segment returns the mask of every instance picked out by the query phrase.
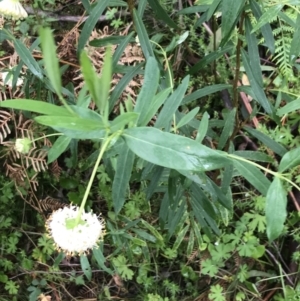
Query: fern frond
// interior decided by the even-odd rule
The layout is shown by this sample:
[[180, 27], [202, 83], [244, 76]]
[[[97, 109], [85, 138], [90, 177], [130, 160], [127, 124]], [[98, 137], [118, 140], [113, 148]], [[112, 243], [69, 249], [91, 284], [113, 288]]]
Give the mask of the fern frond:
[[53, 198], [49, 196], [46, 197], [46, 198], [39, 200], [39, 204], [42, 209], [46, 212], [50, 212], [55, 211], [66, 206], [66, 204], [62, 202], [58, 199]]
[[56, 159], [54, 162], [52, 162], [50, 170], [54, 177], [58, 180], [59, 180], [62, 170], [62, 169], [59, 165]]
[[275, 49], [275, 53], [273, 59], [273, 60], [278, 66], [280, 72], [285, 78], [293, 77], [293, 71], [292, 66], [290, 63], [290, 51], [292, 40], [293, 34], [295, 30], [294, 28], [284, 22], [283, 20], [279, 19], [279, 26], [273, 30], [273, 33], [275, 37], [276, 35]]
[[31, 166], [32, 166], [35, 172], [39, 172], [44, 171], [47, 169], [47, 164], [45, 158], [47, 154], [47, 153], [44, 149], [40, 149], [32, 148], [28, 154], [26, 155], [24, 155], [24, 157], [26, 161], [26, 168], [28, 168]]
[[0, 114], [0, 143], [4, 142], [3, 141], [7, 136], [7, 135], [11, 133], [10, 129], [8, 125], [8, 123], [12, 118], [12, 114], [6, 111], [2, 111], [1, 109]]

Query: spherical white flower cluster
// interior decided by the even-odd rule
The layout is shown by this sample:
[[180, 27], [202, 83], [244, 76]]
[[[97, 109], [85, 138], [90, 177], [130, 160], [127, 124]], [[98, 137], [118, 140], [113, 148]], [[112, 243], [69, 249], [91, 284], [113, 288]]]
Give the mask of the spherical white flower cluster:
[[23, 7], [20, 3], [19, 0], [2, 0], [0, 3], [0, 14], [4, 16], [5, 17], [10, 17], [13, 19], [22, 19], [27, 17], [28, 15], [24, 8]]
[[77, 206], [70, 206], [53, 212], [46, 222], [47, 229], [50, 235], [53, 239], [58, 249], [69, 255], [73, 255], [82, 254], [97, 246], [98, 241], [103, 238], [105, 232], [103, 219], [99, 219], [99, 217], [91, 212], [82, 212], [80, 222], [73, 228], [66, 227], [69, 220], [74, 220], [78, 217], [79, 207]]

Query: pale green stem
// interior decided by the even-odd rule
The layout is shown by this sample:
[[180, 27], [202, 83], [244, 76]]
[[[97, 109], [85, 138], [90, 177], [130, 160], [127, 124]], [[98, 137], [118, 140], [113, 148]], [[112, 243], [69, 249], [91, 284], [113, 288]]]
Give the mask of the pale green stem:
[[71, 108], [67, 103], [65, 99], [63, 97], [61, 93], [58, 94], [59, 98], [59, 99], [70, 113], [74, 116], [78, 116], [77, 115]]
[[104, 138], [103, 144], [101, 147], [97, 160], [95, 164], [86, 189], [83, 198], [78, 214], [76, 218], [76, 224], [79, 222], [83, 211], [90, 191], [96, 174], [98, 167], [103, 156], [103, 155], [112, 139], [119, 135], [119, 132], [117, 132], [106, 138]]
[[172, 78], [171, 71], [169, 64], [168, 59], [165, 52], [161, 46], [157, 43], [151, 40], [149, 41], [151, 42], [160, 48], [164, 57], [167, 67], [170, 81], [172, 90], [173, 90], [174, 86]]
[[300, 191], [300, 187], [293, 182], [289, 179], [284, 176], [283, 174], [276, 172], [275, 172], [260, 165], [252, 161], [250, 161], [244, 158], [230, 154], [227, 154], [227, 157], [235, 159], [241, 161], [246, 162], [254, 166], [255, 166], [260, 169], [263, 170], [268, 173], [283, 180], [284, 180], [289, 183]]
[[65, 134], [61, 133], [54, 133], [52, 134], [51, 134], [44, 136], [41, 137], [33, 140], [31, 140], [31, 142], [35, 142], [42, 139], [53, 136], [61, 136]]

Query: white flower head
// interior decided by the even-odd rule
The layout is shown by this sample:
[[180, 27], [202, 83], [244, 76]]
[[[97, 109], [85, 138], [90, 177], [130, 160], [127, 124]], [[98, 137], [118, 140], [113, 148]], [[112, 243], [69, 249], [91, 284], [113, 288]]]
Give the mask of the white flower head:
[[[14, 75], [9, 72], [0, 72], [3, 80], [3, 83], [7, 85], [11, 88], [12, 88], [13, 76]], [[16, 86], [19, 86], [23, 84], [23, 79], [19, 78], [17, 80]]]
[[20, 0], [2, 0], [0, 3], [0, 14], [4, 16], [5, 17], [10, 17], [13, 19], [22, 19], [27, 17], [28, 15], [27, 13], [19, 1]]
[[32, 146], [32, 141], [28, 138], [23, 138], [21, 139], [16, 139], [15, 146], [15, 150], [19, 152], [19, 153], [26, 154], [29, 152]]
[[79, 223], [75, 222], [78, 216], [79, 210], [80, 210], [78, 206], [71, 206], [69, 207], [65, 207], [53, 212], [46, 222], [46, 226], [50, 235], [53, 239], [57, 248], [65, 253], [69, 255], [83, 254], [94, 248], [103, 237], [105, 233], [104, 225], [104, 221], [95, 214], [91, 212], [82, 212]]

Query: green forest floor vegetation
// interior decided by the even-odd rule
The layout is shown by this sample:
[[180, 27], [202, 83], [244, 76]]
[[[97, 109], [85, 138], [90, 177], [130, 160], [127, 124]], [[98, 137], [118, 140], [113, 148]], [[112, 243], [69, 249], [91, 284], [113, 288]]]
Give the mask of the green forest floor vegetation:
[[1, 21], [0, 40], [1, 87], [0, 96], [0, 270], [0, 301], [13, 300], [46, 301], [53, 300], [216, 301], [270, 300], [287, 301], [300, 299], [299, 272], [300, 164], [299, 117], [300, 3], [296, 1], [246, 0], [160, 1], [156, 0], [48, 1], [30, 1], [3, 0], [0, 4]]

